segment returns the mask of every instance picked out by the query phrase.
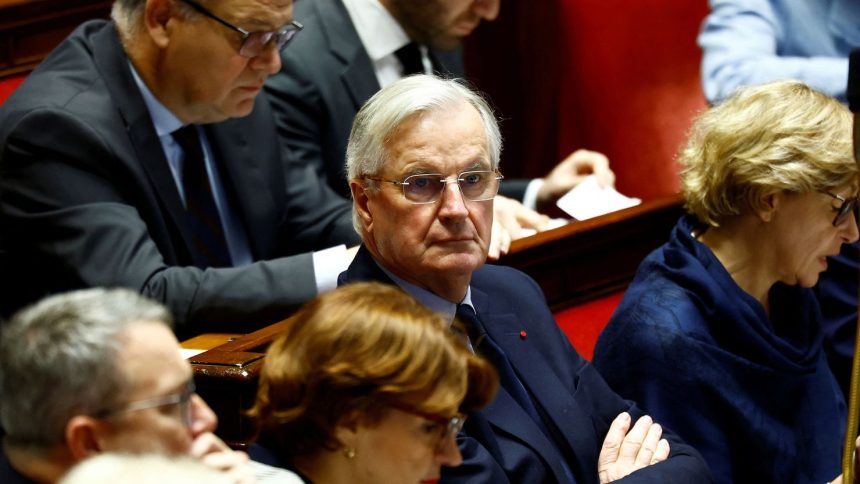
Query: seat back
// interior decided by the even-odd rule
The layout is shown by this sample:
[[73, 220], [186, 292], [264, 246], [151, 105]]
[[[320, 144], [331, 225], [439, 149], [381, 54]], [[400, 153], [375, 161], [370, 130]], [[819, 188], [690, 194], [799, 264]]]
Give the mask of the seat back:
[[632, 2], [627, 0], [522, 2], [503, 0], [498, 20], [484, 24], [466, 42], [466, 73], [488, 95], [501, 114], [506, 146], [502, 170], [507, 175], [540, 177], [574, 149], [587, 148], [608, 154], [621, 191], [633, 197], [652, 198], [674, 193], [679, 188], [674, 157], [694, 116], [706, 106], [699, 75], [701, 53], [696, 44], [697, 31], [708, 10], [707, 1], [647, 0]]

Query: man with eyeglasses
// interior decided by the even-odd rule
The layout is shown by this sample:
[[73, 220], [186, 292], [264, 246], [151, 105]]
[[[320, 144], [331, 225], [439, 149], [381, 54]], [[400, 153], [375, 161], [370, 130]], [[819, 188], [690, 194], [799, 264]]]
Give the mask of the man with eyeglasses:
[[257, 473], [271, 477], [273, 482], [298, 482], [292, 474], [249, 462], [245, 453], [232, 451], [213, 432], [217, 423], [216, 415], [194, 391], [191, 366], [180, 354], [178, 343], [171, 330], [172, 318], [164, 307], [129, 290], [97, 288], [55, 295], [17, 313], [0, 334], [0, 423], [6, 431], [0, 463], [0, 482], [7, 484], [34, 482], [55, 482], [78, 462], [102, 453], [161, 454], [169, 456], [189, 456], [226, 473], [237, 483], [252, 483]]
[[362, 281], [379, 281], [399, 286], [429, 308], [465, 323], [471, 347], [494, 364], [501, 380], [496, 399], [482, 411], [469, 416], [458, 439], [464, 463], [456, 468], [443, 468], [443, 482], [537, 483], [542, 482], [607, 482], [626, 477], [632, 482], [711, 482], [709, 473], [699, 454], [670, 431], [655, 423], [637, 406], [614, 393], [590, 364], [580, 357], [557, 326], [537, 284], [526, 275], [509, 267], [485, 265], [493, 216], [493, 202], [499, 188], [501, 139], [496, 120], [486, 102], [459, 82], [421, 75], [399, 80], [376, 93], [356, 116], [346, 153], [353, 200], [353, 221], [364, 242], [349, 269], [338, 278], [340, 284]]
[[[364, 102], [379, 89], [402, 77], [416, 73], [434, 73], [464, 78], [464, 68], [460, 43], [483, 21], [493, 21], [499, 13], [500, 0], [297, 0], [295, 6], [296, 15], [308, 28], [291, 48], [282, 53], [282, 70], [266, 82], [266, 93], [270, 98], [282, 141], [294, 152], [300, 162], [314, 167], [331, 188], [346, 198], [350, 194], [344, 166], [345, 154], [349, 131], [355, 114]], [[523, 229], [541, 229], [551, 227], [548, 218], [534, 211], [551, 211], [556, 200], [590, 174], [594, 174], [601, 185], [613, 185], [614, 175], [604, 154], [578, 149], [542, 178], [533, 180], [504, 180], [501, 189], [502, 196], [496, 199], [493, 232], [489, 253], [492, 259], [507, 251], [511, 240], [532, 232]]]
[[7, 313], [48, 293], [98, 286], [129, 287], [166, 304], [177, 318], [177, 333], [186, 336], [222, 329], [245, 332], [279, 320], [321, 291], [335, 287], [337, 274], [349, 263], [345, 246], [358, 242], [349, 222], [349, 205], [324, 185], [310, 168], [297, 165], [280, 146], [268, 103], [258, 96], [267, 77], [280, 69], [279, 53], [303, 28], [293, 17], [291, 0], [116, 0], [110, 21], [90, 21], [79, 27], [28, 78], [0, 109], [0, 224], [7, 257], [0, 262], [10, 284], [3, 293]]

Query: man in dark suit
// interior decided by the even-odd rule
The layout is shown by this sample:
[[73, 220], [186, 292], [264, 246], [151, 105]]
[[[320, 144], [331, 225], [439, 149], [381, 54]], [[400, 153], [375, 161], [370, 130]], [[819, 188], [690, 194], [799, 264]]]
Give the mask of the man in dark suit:
[[293, 163], [278, 142], [268, 102], [258, 95], [266, 77], [280, 69], [279, 51], [302, 27], [292, 20], [291, 0], [207, 1], [205, 6], [192, 0], [116, 0], [110, 22], [94, 21], [83, 24], [42, 63], [0, 109], [0, 227], [6, 252], [4, 278], [11, 286], [1, 297], [13, 309], [48, 293], [89, 286], [127, 286], [166, 304], [176, 317], [180, 334], [188, 335], [226, 326], [241, 331], [278, 320], [321, 290], [335, 286], [337, 274], [349, 263], [345, 247], [314, 251], [357, 241], [349, 222], [349, 206], [322, 183], [311, 168]]
[[373, 96], [357, 115], [347, 151], [354, 223], [364, 243], [339, 283], [373, 280], [396, 284], [434, 310], [462, 320], [468, 329], [471, 347], [492, 361], [500, 374], [500, 389], [495, 401], [479, 414], [470, 416], [459, 442], [464, 464], [443, 473], [443, 480], [477, 482], [556, 482], [601, 483], [625, 477], [634, 482], [708, 482], [712, 479], [700, 455], [671, 432], [650, 420], [635, 404], [616, 395], [591, 365], [578, 354], [557, 326], [537, 284], [526, 275], [507, 267], [485, 265], [495, 195], [498, 191], [499, 131], [493, 114], [482, 99], [457, 82], [428, 76], [415, 76], [395, 82]]
[[[292, 47], [282, 53], [282, 70], [267, 81], [266, 92], [272, 103], [281, 138], [301, 162], [314, 167], [333, 189], [345, 197], [350, 196], [344, 164], [345, 150], [354, 115], [365, 101], [382, 87], [407, 74], [436, 72], [446, 76], [465, 77], [460, 42], [483, 20], [494, 20], [498, 14], [499, 0], [413, 1], [409, 0], [296, 0], [295, 15], [308, 28]], [[495, 227], [490, 252], [492, 258], [507, 250], [510, 239], [519, 237], [520, 227], [542, 229], [549, 220], [530, 209], [545, 210], [588, 174], [594, 173], [602, 184], [611, 186], [615, 178], [604, 155], [579, 149], [563, 161], [548, 176], [538, 180], [505, 180], [502, 185], [502, 196], [497, 199]], [[515, 200], [522, 200], [528, 209]]]

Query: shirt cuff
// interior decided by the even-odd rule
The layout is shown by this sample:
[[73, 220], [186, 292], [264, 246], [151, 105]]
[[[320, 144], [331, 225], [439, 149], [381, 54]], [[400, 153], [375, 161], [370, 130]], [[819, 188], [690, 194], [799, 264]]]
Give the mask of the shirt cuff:
[[340, 245], [312, 253], [316, 286], [318, 294], [331, 290], [337, 287], [337, 279], [340, 273], [344, 271], [348, 268], [350, 262], [345, 245]]
[[522, 204], [526, 207], [532, 210], [536, 210], [536, 203], [537, 195], [544, 182], [543, 178], [536, 178], [531, 180], [528, 184], [525, 192], [523, 197]]

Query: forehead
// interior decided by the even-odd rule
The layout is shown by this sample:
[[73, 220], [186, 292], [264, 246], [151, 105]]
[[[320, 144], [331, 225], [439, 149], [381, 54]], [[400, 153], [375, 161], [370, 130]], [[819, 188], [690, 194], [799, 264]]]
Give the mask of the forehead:
[[441, 171], [453, 169], [479, 168], [490, 168], [491, 162], [487, 147], [487, 137], [481, 117], [477, 110], [467, 102], [451, 106], [446, 106], [436, 110], [417, 113], [409, 117], [396, 129], [386, 147], [391, 160], [389, 166], [393, 171], [402, 172], [411, 169], [431, 169]]
[[271, 30], [279, 28], [293, 20], [293, 0], [210, 0], [204, 6], [249, 30]]
[[191, 377], [191, 368], [187, 361], [182, 358], [178, 342], [170, 329], [162, 324], [151, 322], [140, 322], [133, 324], [120, 335], [121, 352], [119, 365], [131, 384], [133, 392], [141, 394], [133, 396], [145, 397], [163, 393], [180, 385]]

